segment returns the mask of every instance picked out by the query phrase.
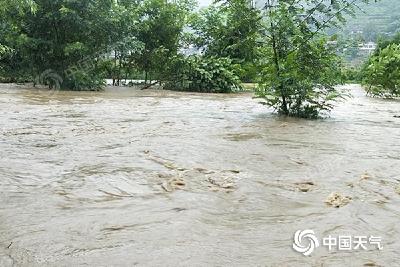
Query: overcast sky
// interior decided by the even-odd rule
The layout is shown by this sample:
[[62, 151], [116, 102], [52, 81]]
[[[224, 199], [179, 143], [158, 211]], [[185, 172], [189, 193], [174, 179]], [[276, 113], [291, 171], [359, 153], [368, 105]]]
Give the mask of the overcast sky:
[[213, 0], [197, 0], [199, 4], [199, 7], [203, 7], [208, 5], [212, 3]]

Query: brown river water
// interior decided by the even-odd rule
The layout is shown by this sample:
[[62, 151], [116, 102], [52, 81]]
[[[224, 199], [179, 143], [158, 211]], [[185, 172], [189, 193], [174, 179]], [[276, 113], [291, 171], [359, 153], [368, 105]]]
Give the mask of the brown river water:
[[[347, 86], [355, 97], [337, 106], [330, 119], [315, 121], [283, 118], [275, 115], [250, 94], [224, 95], [182, 93], [163, 91], [138, 91], [130, 89], [108, 89], [104, 92], [59, 92], [55, 94], [16, 86], [0, 85], [0, 266], [300, 266], [400, 266], [400, 117], [400, 101], [367, 98], [359, 86]], [[348, 251], [330, 250], [322, 245], [321, 238], [330, 235], [381, 236], [382, 250], [373, 247]], [[320, 246], [308, 258], [292, 249], [294, 232], [307, 229], [314, 230], [320, 241]], [[325, 202], [333, 192], [338, 194], [332, 205]]]

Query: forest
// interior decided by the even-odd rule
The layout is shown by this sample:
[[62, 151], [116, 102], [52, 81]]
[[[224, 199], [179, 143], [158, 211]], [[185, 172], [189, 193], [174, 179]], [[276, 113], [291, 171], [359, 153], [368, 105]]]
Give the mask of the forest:
[[[250, 84], [256, 95], [267, 105], [274, 108], [279, 114], [307, 118], [316, 118], [326, 115], [334, 107], [335, 103], [347, 97], [347, 93], [337, 89], [336, 85], [349, 81], [349, 71], [335, 44], [335, 35], [327, 34], [334, 29], [354, 26], [361, 5], [368, 8], [369, 0], [341, 0], [319, 1], [267, 0], [261, 8], [246, 0], [218, 0], [208, 7], [199, 10], [193, 0], [90, 0], [86, 1], [72, 0], [1, 0], [0, 5], [0, 82], [32, 82], [35, 86], [44, 85], [51, 89], [72, 90], [103, 90], [106, 79], [112, 79], [114, 85], [122, 85], [123, 81], [130, 80], [129, 84], [142, 83], [142, 90], [158, 84], [165, 89], [186, 91], [228, 93], [244, 90], [244, 83]], [[400, 95], [399, 87], [400, 49], [397, 38], [385, 36], [377, 50], [356, 74], [358, 81], [365, 84], [369, 95], [384, 97], [396, 97]], [[391, 31], [399, 29], [393, 21]]]

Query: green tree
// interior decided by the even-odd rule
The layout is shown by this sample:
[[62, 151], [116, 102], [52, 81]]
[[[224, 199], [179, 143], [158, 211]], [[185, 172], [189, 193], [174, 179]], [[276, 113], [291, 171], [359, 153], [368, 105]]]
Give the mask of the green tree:
[[97, 68], [103, 53], [108, 53], [107, 49], [122, 38], [121, 33], [115, 29], [120, 28], [121, 14], [121, 8], [118, 1], [108, 0], [89, 0], [85, 1], [75, 0], [35, 0], [34, 5], [34, 12], [27, 12], [26, 8], [20, 11], [19, 5], [9, 5], [4, 16], [12, 29], [7, 35], [7, 45], [16, 51], [12, 62], [22, 62], [21, 66], [33, 77], [39, 77], [38, 82], [45, 82], [49, 79], [59, 83], [60, 88], [77, 90], [86, 89], [93, 90], [101, 88], [103, 81], [102, 75]]
[[241, 64], [243, 70], [242, 79], [249, 81], [255, 79], [255, 67], [260, 55], [257, 42], [260, 36], [261, 24], [261, 11], [253, 6], [251, 1], [245, 0], [231, 0], [229, 1], [219, 1], [217, 5], [213, 5], [199, 12], [192, 20], [191, 27], [193, 30], [193, 42], [196, 46], [204, 51], [205, 56], [223, 57], [227, 57], [231, 58], [233, 63], [237, 64]]
[[16, 38], [13, 35], [14, 31], [13, 30], [17, 27], [16, 23], [15, 14], [19, 15], [27, 12], [34, 13], [37, 7], [36, 3], [32, 0], [0, 0], [0, 77], [4, 82], [4, 77], [1, 76], [6, 76], [6, 81], [16, 81], [16, 79], [8, 77], [10, 73], [14, 73], [18, 76], [21, 75], [18, 70], [22, 66], [22, 62], [19, 58], [15, 58], [16, 52], [15, 47], [13, 47], [13, 43], [21, 40]]
[[330, 111], [333, 107], [335, 101], [341, 98], [341, 93], [334, 86], [340, 82], [339, 76], [340, 64], [338, 57], [327, 45], [322, 32], [330, 27], [345, 21], [344, 14], [351, 13], [357, 0], [349, 0], [318, 1], [312, 0], [297, 1], [289, 0], [267, 0], [265, 8], [265, 29], [266, 33], [264, 51], [265, 62], [262, 74], [263, 78], [259, 85], [258, 96], [264, 98], [267, 105], [274, 107], [280, 114], [291, 116], [310, 118], [318, 118], [322, 112]]
[[139, 12], [142, 1], [123, 0], [114, 3], [113, 8], [114, 12], [113, 13], [114, 17], [109, 17], [104, 26], [108, 28], [109, 36], [111, 40], [117, 40], [119, 41], [112, 45], [112, 51], [110, 51], [109, 56], [112, 55], [112, 59], [110, 58], [101, 63], [101, 68], [104, 72], [105, 77], [113, 79], [113, 85], [121, 85], [122, 78], [127, 78], [134, 66], [132, 54], [139, 53], [143, 50], [143, 43], [137, 39], [137, 35], [140, 25], [140, 16]]
[[378, 46], [374, 54], [375, 55], [379, 55], [380, 51], [384, 49], [393, 44], [400, 44], [400, 32], [399, 32], [392, 38], [383, 38], [379, 39], [378, 44]]
[[375, 54], [371, 56], [363, 70], [363, 82], [368, 86], [367, 93], [374, 96], [385, 97], [400, 97], [400, 44], [392, 43], [394, 44], [385, 45], [385, 48], [381, 49]]
[[179, 0], [171, 2], [163, 0], [145, 0], [139, 10], [140, 17], [139, 26], [135, 34], [139, 42], [143, 43], [143, 49], [131, 55], [131, 62], [134, 62], [139, 69], [144, 71], [145, 75], [145, 80], [151, 80], [150, 74], [154, 74], [156, 79], [162, 79], [163, 73], [167, 68], [172, 57], [176, 56], [181, 46], [181, 39], [185, 25], [186, 25], [191, 11], [194, 6], [194, 2], [190, 0]]

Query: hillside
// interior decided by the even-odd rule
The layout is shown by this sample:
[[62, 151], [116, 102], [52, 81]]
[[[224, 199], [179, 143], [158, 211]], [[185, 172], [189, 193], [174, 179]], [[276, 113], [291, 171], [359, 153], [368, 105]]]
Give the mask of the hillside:
[[363, 4], [359, 6], [359, 9], [356, 14], [356, 17], [348, 19], [348, 23], [343, 32], [347, 34], [356, 33], [362, 33], [361, 35], [368, 41], [375, 41], [377, 37], [382, 36], [391, 36], [400, 30], [400, 0], [381, 0], [376, 3], [372, 3], [368, 5]]

